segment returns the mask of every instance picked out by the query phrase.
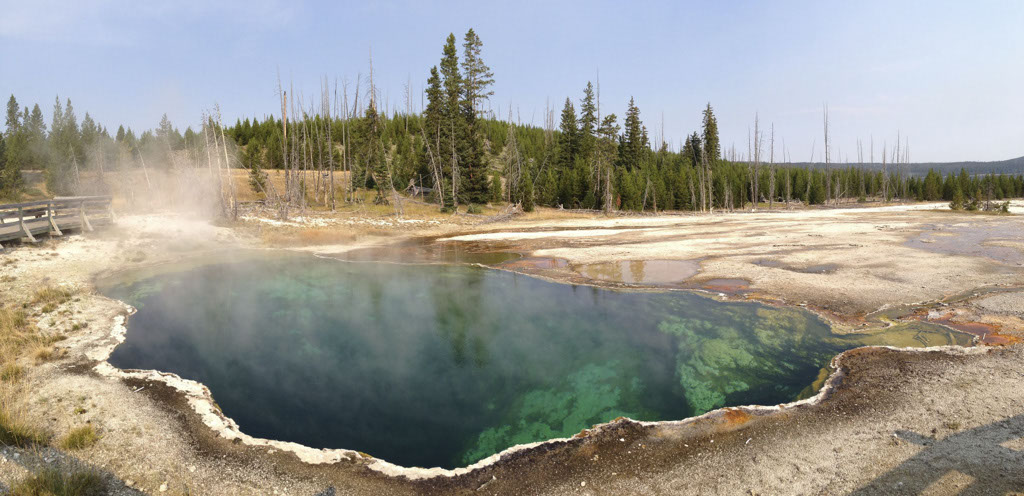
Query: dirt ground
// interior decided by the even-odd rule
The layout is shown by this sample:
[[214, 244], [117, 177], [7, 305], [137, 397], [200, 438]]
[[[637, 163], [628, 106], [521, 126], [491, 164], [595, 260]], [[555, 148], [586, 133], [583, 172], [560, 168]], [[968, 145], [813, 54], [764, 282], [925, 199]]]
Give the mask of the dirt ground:
[[[41, 427], [57, 435], [88, 422], [102, 435], [94, 446], [71, 453], [48, 447], [0, 449], [0, 480], [7, 485], [40, 467], [82, 465], [101, 471], [115, 494], [863, 494], [1024, 494], [1024, 395], [1020, 394], [1024, 347], [1012, 343], [1024, 334], [1024, 260], [1020, 259], [1024, 236], [1021, 217], [975, 215], [935, 210], [936, 205], [722, 214], [606, 217], [594, 214], [546, 211], [492, 223], [488, 217], [411, 215], [401, 219], [358, 211], [342, 217], [311, 213], [281, 223], [255, 213], [236, 225], [216, 225], [200, 219], [168, 214], [121, 217], [115, 227], [0, 253], [0, 302], [27, 302], [37, 287], [55, 285], [75, 289], [75, 297], [51, 312], [28, 307], [41, 331], [66, 336], [56, 357], [38, 364], [27, 357], [16, 408]], [[835, 359], [836, 371], [817, 397], [796, 404], [719, 410], [694, 419], [644, 424], [623, 420], [600, 426], [575, 438], [509, 450], [469, 468], [454, 471], [406, 469], [347, 450], [321, 450], [251, 438], [220, 413], [207, 389], [199, 384], [151, 371], [117, 371], [104, 361], [123, 336], [123, 322], [132, 309], [95, 293], [94, 279], [120, 269], [151, 266], [234, 248], [277, 247], [332, 253], [396, 244], [422, 238], [431, 243], [454, 243], [472, 250], [511, 250], [542, 262], [500, 267], [556, 280], [619, 287], [632, 283], [590, 280], [583, 269], [591, 264], [627, 261], [695, 260], [698, 272], [676, 284], [715, 292], [725, 278], [740, 291], [722, 291], [724, 296], [804, 306], [834, 321], [842, 332], [882, 325], [893, 319], [923, 318], [975, 331], [988, 342], [995, 333], [1004, 345], [910, 351], [879, 348], [852, 350]]]

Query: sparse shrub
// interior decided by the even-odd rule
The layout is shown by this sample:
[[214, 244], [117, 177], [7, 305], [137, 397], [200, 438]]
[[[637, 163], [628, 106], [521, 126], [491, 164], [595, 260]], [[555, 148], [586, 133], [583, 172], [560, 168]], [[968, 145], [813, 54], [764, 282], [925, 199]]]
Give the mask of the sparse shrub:
[[100, 496], [106, 492], [102, 478], [96, 472], [79, 470], [69, 473], [53, 468], [46, 468], [15, 484], [12, 488], [12, 495], [17, 496]]
[[90, 447], [98, 441], [99, 437], [96, 431], [92, 425], [85, 425], [85, 426], [73, 429], [61, 440], [60, 445], [63, 449], [72, 450], [82, 449]]
[[483, 212], [482, 211], [481, 207], [475, 204], [470, 204], [468, 208], [467, 209], [467, 214], [480, 214]]
[[1006, 201], [1001, 204], [1000, 208], [1000, 212], [1003, 213], [1009, 213], [1010, 201]]
[[46, 303], [41, 310], [42, 313], [49, 313], [53, 312], [57, 308], [55, 304], [53, 303]]

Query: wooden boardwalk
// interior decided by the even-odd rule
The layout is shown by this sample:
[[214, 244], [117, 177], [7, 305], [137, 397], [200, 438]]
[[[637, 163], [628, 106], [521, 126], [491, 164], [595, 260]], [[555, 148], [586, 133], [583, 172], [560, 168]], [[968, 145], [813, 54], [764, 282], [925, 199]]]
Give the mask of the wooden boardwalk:
[[58, 197], [54, 199], [12, 204], [0, 204], [0, 251], [3, 251], [3, 243], [24, 240], [37, 243], [39, 236], [61, 236], [67, 231], [92, 231], [95, 226], [111, 224], [114, 220], [111, 196], [82, 196], [80, 197]]

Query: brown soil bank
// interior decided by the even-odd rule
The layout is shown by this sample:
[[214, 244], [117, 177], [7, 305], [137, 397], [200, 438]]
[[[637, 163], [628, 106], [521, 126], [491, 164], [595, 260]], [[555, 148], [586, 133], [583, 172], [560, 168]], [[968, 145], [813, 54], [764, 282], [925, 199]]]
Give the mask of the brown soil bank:
[[[0, 302], [9, 305], [30, 301], [35, 288], [51, 284], [77, 288], [76, 296], [47, 311], [29, 304], [27, 310], [42, 332], [60, 336], [59, 351], [43, 361], [25, 357], [13, 408], [33, 424], [58, 436], [86, 423], [101, 435], [92, 447], [51, 455], [52, 448], [0, 449], [0, 481], [7, 485], [44, 465], [72, 461], [97, 468], [112, 478], [111, 491], [126, 494], [300, 494], [408, 494], [1001, 494], [1024, 490], [1024, 349], [1022, 345], [906, 352], [879, 348], [852, 350], [837, 360], [838, 371], [817, 399], [787, 406], [720, 410], [688, 421], [643, 424], [620, 420], [569, 439], [505, 453], [497, 462], [452, 476], [422, 478], [423, 472], [392, 470], [409, 476], [387, 475], [377, 460], [350, 452], [328, 463], [310, 463], [302, 459], [331, 460], [330, 453], [249, 439], [211, 428], [210, 421], [229, 423], [213, 408], [202, 413], [204, 388], [193, 383], [194, 395], [172, 387], [157, 374], [121, 375], [106, 373], [105, 358], [118, 342], [117, 325], [128, 311], [123, 304], [94, 294], [90, 281], [101, 272], [168, 261], [226, 248], [250, 247], [257, 243], [234, 230], [173, 216], [125, 217], [109, 232], [73, 237], [45, 247], [22, 247], [0, 257]], [[970, 297], [979, 287], [1022, 285], [1022, 269], [1012, 261], [992, 259], [989, 253], [964, 253], [945, 246], [931, 250], [906, 244], [926, 233], [939, 238], [947, 225], [961, 233], [977, 223], [986, 225], [980, 242], [1008, 246], [1021, 227], [1015, 217], [995, 218], [942, 213], [863, 209], [854, 211], [749, 214], [708, 217], [526, 219], [510, 226], [439, 226], [419, 234], [483, 235], [474, 240], [568, 261], [543, 265], [544, 275], [569, 278], [580, 264], [640, 260], [700, 260], [700, 271], [692, 280], [742, 277], [761, 298], [825, 307], [841, 319], [855, 319], [882, 307], [927, 302], [929, 312], [956, 320], [985, 323], [1012, 337], [1021, 333], [1020, 292], [1002, 292]], [[324, 251], [337, 251], [392, 242], [378, 233]], [[826, 273], [793, 270], [829, 263]], [[767, 258], [781, 261], [773, 267], [758, 262]]]

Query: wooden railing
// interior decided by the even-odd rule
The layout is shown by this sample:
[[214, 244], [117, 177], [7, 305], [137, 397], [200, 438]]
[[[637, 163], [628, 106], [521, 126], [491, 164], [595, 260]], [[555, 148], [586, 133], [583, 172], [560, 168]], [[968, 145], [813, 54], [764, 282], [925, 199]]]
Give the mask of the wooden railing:
[[53, 199], [11, 204], [0, 204], [0, 243], [13, 240], [26, 239], [31, 242], [36, 242], [39, 235], [60, 236], [67, 230], [93, 231], [95, 225], [111, 224], [114, 220], [111, 196], [80, 196], [78, 197], [57, 197]]

